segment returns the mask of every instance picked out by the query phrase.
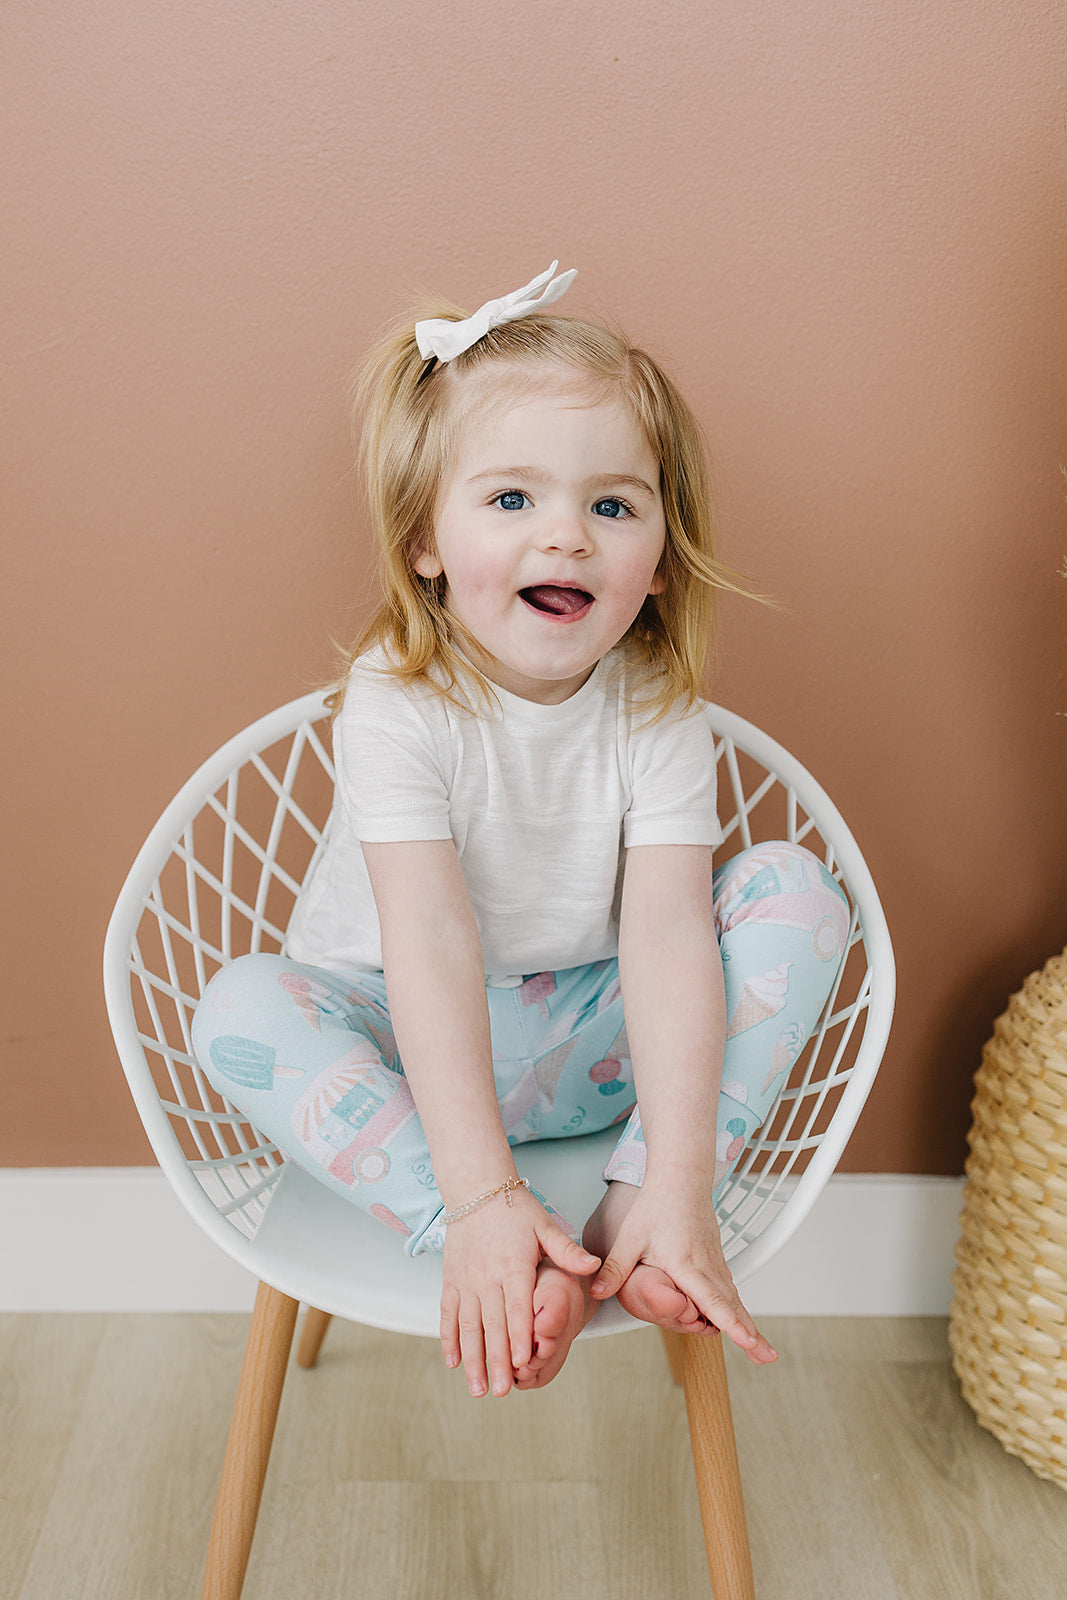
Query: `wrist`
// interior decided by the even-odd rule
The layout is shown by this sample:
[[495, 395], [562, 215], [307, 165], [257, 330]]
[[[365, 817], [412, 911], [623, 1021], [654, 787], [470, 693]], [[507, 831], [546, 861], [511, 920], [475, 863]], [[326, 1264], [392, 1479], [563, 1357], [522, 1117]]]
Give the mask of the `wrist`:
[[518, 1176], [513, 1153], [501, 1124], [497, 1105], [494, 1100], [491, 1116], [487, 1114], [446, 1122], [440, 1120], [431, 1127], [425, 1114], [422, 1121], [428, 1140], [435, 1183], [446, 1210], [450, 1211], [466, 1203], [476, 1196]]
[[691, 1160], [680, 1160], [673, 1156], [669, 1160], [658, 1163], [649, 1155], [641, 1188], [655, 1194], [667, 1194], [677, 1203], [689, 1203], [711, 1193], [714, 1186], [715, 1161], [714, 1153], [701, 1152]]
[[503, 1191], [504, 1185], [508, 1185], [509, 1193], [521, 1185], [509, 1146], [501, 1155], [495, 1158], [490, 1156], [474, 1161], [448, 1161], [443, 1172], [435, 1164], [434, 1173], [445, 1212], [450, 1214], [472, 1203], [482, 1195]]
[[508, 1208], [513, 1206], [513, 1192], [529, 1189], [529, 1180], [509, 1175], [499, 1184], [477, 1195], [454, 1209], [446, 1211], [441, 1219], [445, 1225], [453, 1224], [501, 1197]]

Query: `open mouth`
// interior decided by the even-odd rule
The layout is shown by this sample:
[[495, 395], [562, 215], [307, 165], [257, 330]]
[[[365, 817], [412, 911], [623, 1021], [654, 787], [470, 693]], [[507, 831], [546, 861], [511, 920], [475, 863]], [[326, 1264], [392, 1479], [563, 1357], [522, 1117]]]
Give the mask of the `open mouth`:
[[583, 613], [593, 604], [593, 596], [581, 588], [555, 585], [540, 585], [520, 590], [521, 598], [533, 609], [543, 614], [564, 617], [572, 617]]

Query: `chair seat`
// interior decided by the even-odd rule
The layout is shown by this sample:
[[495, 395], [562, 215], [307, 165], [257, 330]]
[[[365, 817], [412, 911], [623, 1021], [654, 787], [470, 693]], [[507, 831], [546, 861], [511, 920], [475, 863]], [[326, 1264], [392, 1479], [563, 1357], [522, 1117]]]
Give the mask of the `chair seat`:
[[[407, 1257], [402, 1237], [357, 1209], [290, 1161], [286, 1163], [253, 1242], [242, 1241], [241, 1262], [274, 1287], [323, 1311], [388, 1331], [438, 1337], [442, 1258], [429, 1254]], [[525, 1144], [515, 1151], [518, 1170], [579, 1228], [604, 1193], [601, 1173], [617, 1137], [616, 1129], [578, 1139]], [[599, 1311], [584, 1335], [599, 1335], [644, 1327], [612, 1300]]]

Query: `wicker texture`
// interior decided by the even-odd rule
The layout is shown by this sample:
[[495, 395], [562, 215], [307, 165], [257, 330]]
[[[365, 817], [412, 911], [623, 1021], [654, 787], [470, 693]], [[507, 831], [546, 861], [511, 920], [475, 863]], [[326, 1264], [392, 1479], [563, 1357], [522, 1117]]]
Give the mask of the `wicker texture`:
[[953, 1361], [965, 1398], [982, 1424], [1039, 1475], [1067, 1486], [1067, 950], [1029, 977], [996, 1023], [977, 1074], [973, 1116], [950, 1327]]

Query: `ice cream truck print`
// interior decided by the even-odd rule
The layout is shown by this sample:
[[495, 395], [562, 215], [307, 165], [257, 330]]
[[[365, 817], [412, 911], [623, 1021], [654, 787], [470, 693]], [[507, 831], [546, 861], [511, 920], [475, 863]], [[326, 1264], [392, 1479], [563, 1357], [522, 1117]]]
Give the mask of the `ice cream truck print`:
[[367, 1060], [364, 1048], [358, 1046], [315, 1078], [293, 1108], [292, 1126], [314, 1162], [347, 1186], [378, 1182], [390, 1169], [388, 1147], [415, 1114], [410, 1094], [403, 1092], [403, 1080]]
[[338, 1150], [345, 1149], [351, 1143], [353, 1130], [361, 1131], [387, 1102], [387, 1098], [374, 1083], [371, 1073], [367, 1071], [333, 1108], [324, 1120], [320, 1130], [321, 1136]]

